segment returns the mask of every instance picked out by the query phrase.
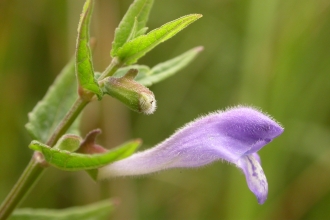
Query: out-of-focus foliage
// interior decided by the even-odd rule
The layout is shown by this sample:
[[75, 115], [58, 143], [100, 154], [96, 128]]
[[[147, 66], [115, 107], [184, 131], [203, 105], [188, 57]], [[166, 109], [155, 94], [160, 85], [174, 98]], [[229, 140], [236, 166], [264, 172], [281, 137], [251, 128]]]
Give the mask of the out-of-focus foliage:
[[16, 210], [13, 214], [8, 220], [46, 220], [44, 219], [53, 220], [90, 220], [94, 219], [101, 220], [107, 220], [113, 210], [113, 206], [112, 201], [106, 200], [102, 201], [88, 205], [77, 207], [72, 207], [64, 209], [32, 209], [28, 208]]
[[[207, 0], [203, 1], [193, 0], [156, 0], [147, 25], [152, 29], [185, 14], [198, 13], [203, 14], [203, 18], [151, 52], [138, 63], [151, 66], [176, 56], [195, 46], [203, 45], [206, 49], [191, 65], [167, 80], [151, 87], [157, 99], [158, 108], [154, 115], [147, 116], [129, 112], [119, 103], [108, 97], [101, 106], [97, 103], [87, 108], [84, 116], [83, 133], [100, 126], [104, 132], [100, 141], [109, 148], [113, 147], [131, 138], [141, 137], [144, 141], [144, 148], [150, 147], [167, 137], [176, 129], [201, 114], [238, 104], [245, 104], [257, 106], [272, 115], [286, 128], [284, 134], [260, 152], [264, 170], [269, 182], [269, 198], [261, 207], [246, 186], [244, 176], [233, 167], [219, 162], [197, 170], [172, 170], [141, 178], [114, 179], [107, 183], [95, 184], [84, 172], [68, 173], [49, 168], [21, 207], [61, 208], [89, 203], [109, 195], [119, 198], [121, 202], [114, 214], [113, 219], [307, 219], [330, 219], [329, 205], [330, 201], [330, 55], [330, 2], [326, 0], [247, 0]], [[0, 137], [2, 143], [0, 150], [0, 201], [4, 198], [26, 165], [32, 153], [27, 147], [31, 140], [24, 128], [27, 118], [27, 114], [42, 97], [58, 73], [74, 53], [77, 26], [83, 1], [45, 0], [21, 1], [4, 0], [0, 4]], [[103, 71], [109, 62], [114, 30], [132, 0], [98, 0], [95, 5], [92, 21], [91, 35], [97, 38], [97, 44], [93, 57], [96, 71]]]

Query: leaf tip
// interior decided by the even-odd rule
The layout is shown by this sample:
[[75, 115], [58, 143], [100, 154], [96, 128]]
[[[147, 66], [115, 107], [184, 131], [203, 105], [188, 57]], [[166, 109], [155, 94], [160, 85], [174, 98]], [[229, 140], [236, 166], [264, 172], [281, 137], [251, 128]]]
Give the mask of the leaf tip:
[[142, 139], [140, 138], [136, 138], [138, 139], [134, 139], [132, 142], [136, 144], [138, 146], [140, 146], [142, 143]]
[[204, 47], [202, 46], [197, 46], [199, 47], [195, 47], [194, 50], [199, 53], [200, 51], [201, 53], [204, 49]]
[[204, 16], [201, 14], [189, 14], [191, 15], [186, 15], [194, 18], [194, 20], [197, 20], [201, 18], [202, 17]]
[[41, 151], [41, 147], [38, 141], [33, 140], [33, 142], [32, 140], [28, 147], [33, 150], [37, 151]]

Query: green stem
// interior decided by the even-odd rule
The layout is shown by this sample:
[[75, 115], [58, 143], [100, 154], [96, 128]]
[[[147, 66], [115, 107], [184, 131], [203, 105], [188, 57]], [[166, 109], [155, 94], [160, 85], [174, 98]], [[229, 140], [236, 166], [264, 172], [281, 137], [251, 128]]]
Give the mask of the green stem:
[[[43, 172], [44, 168], [42, 155], [36, 152], [25, 169], [23, 173], [6, 198], [0, 207], [0, 220], [4, 220], [8, 218], [16, 207], [36, 182]], [[71, 125], [83, 109], [88, 103], [88, 101], [83, 100], [79, 97], [74, 103], [69, 111], [65, 116], [47, 142], [48, 146], [52, 147], [57, 141], [67, 130]]]
[[43, 168], [40, 163], [36, 160], [36, 157], [32, 157], [32, 158], [22, 174], [19, 179], [3, 202], [0, 208], [0, 219], [3, 220], [7, 219], [11, 214], [16, 207], [32, 187], [31, 187], [41, 175], [44, 169]]
[[50, 147], [54, 146], [59, 138], [65, 133], [75, 120], [78, 116], [80, 113], [89, 102], [80, 98], [78, 98], [74, 103], [70, 110], [69, 111], [65, 116], [56, 129], [52, 135], [46, 143], [46, 145], [50, 146]]
[[113, 58], [110, 64], [106, 69], [101, 75], [98, 79], [99, 81], [103, 79], [108, 76], [112, 76], [123, 64], [119, 61], [119, 59], [115, 57], [116, 58]]

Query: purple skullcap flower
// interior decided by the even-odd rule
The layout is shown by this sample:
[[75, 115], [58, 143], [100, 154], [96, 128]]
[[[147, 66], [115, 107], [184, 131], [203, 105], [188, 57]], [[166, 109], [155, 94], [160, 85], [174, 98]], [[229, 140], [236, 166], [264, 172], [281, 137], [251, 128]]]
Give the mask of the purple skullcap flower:
[[99, 169], [98, 179], [103, 179], [108, 177], [121, 176], [140, 175], [147, 174], [170, 168], [191, 167], [197, 167], [205, 165], [218, 160], [225, 160], [236, 165], [244, 172], [248, 186], [258, 199], [259, 204], [263, 204], [267, 198], [268, 190], [268, 184], [260, 163], [260, 159], [257, 153], [261, 148], [278, 136], [283, 132], [283, 128], [270, 117], [253, 108], [249, 107], [238, 106], [224, 111], [218, 111], [197, 119], [189, 123], [175, 133], [170, 137], [153, 148], [140, 152], [122, 160], [113, 163]]

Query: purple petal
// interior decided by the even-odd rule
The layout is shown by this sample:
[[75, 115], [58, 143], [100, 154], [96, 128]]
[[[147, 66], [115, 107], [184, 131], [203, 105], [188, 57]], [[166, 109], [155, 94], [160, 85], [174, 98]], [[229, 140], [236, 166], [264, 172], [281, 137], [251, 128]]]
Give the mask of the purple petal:
[[253, 153], [251, 154], [259, 163], [260, 164], [261, 164], [261, 160], [259, 154], [257, 153]]
[[237, 166], [241, 168], [245, 174], [247, 183], [249, 188], [256, 196], [259, 204], [263, 204], [267, 198], [268, 190], [268, 185], [266, 177], [261, 166], [254, 156], [252, 155], [246, 155], [248, 156], [244, 156], [238, 161]]
[[222, 116], [222, 122], [220, 126], [220, 132], [226, 133], [229, 138], [244, 144], [245, 147], [249, 146], [249, 149], [245, 148], [244, 150], [248, 150], [243, 154], [247, 154], [256, 152], [273, 139], [278, 136], [283, 132], [283, 128], [276, 122], [270, 117], [260, 112], [253, 108], [245, 107], [237, 107], [223, 113]]

